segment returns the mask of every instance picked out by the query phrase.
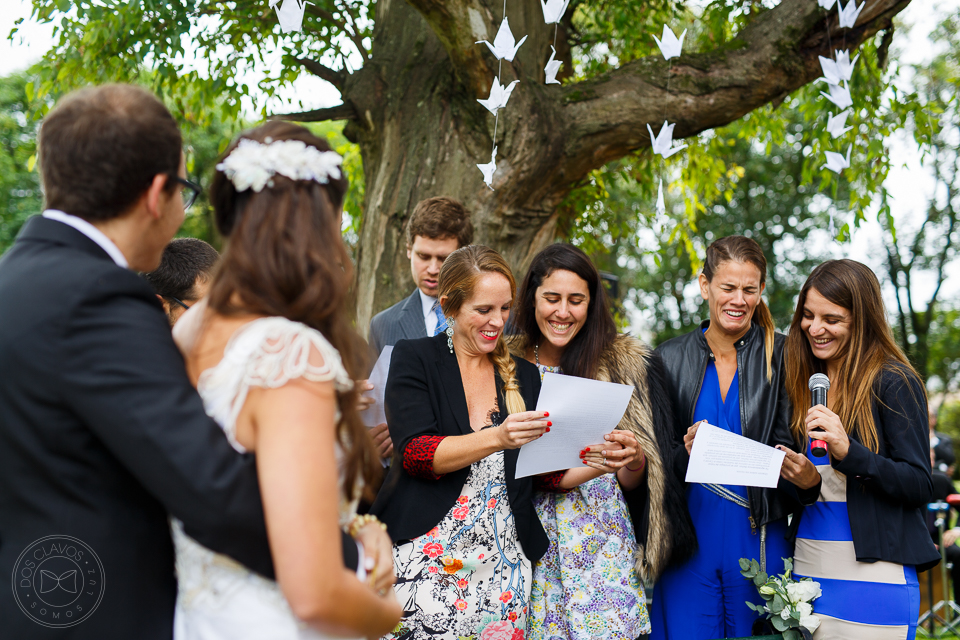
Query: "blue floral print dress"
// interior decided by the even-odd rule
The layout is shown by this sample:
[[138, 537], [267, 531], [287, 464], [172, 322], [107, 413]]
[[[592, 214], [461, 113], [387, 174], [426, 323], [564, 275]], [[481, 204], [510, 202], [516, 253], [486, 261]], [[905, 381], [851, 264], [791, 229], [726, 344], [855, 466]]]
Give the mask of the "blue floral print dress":
[[[598, 638], [613, 640], [635, 640], [639, 635], [650, 633], [650, 621], [646, 607], [644, 588], [634, 568], [637, 545], [631, 519], [616, 477], [608, 473], [566, 493], [537, 492], [535, 499], [536, 510], [549, 539], [549, 547], [543, 558], [535, 564], [527, 629], [529, 638], [535, 640], [594, 640]], [[539, 365], [541, 372], [559, 372], [559, 368]]]

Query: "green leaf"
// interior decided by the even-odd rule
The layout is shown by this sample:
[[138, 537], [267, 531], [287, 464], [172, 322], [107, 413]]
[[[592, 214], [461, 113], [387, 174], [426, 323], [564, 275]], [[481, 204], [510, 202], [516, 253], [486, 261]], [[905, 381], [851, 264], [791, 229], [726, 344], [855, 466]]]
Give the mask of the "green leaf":
[[785, 604], [784, 600], [777, 594], [775, 594], [770, 602], [769, 608], [772, 614], [779, 615], [784, 608]]
[[745, 571], [749, 569], [750, 565], [750, 561], [746, 558], [741, 558], [739, 561], [739, 565], [742, 571]]
[[802, 634], [796, 629], [787, 629], [783, 631], [783, 640], [802, 640]]
[[789, 627], [789, 623], [785, 622], [779, 615], [775, 615], [770, 618], [773, 625], [777, 631], [782, 632], [786, 631]]

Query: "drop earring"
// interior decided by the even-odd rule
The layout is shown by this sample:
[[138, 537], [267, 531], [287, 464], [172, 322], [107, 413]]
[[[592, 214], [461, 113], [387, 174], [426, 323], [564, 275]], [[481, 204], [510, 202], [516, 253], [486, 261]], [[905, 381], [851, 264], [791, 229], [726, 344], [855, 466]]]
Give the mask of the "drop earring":
[[452, 339], [454, 334], [454, 326], [455, 322], [453, 318], [447, 318], [447, 327], [444, 331], [447, 337], [447, 342], [451, 355], [454, 351]]

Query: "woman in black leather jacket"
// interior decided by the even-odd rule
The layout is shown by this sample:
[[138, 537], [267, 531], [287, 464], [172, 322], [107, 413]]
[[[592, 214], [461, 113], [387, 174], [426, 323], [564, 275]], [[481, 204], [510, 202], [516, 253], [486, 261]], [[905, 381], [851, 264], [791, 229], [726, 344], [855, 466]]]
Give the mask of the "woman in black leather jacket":
[[[708, 302], [710, 319], [693, 332], [666, 342], [657, 349], [667, 369], [667, 385], [677, 420], [672, 467], [681, 480], [685, 477], [689, 454], [701, 420], [771, 446], [781, 446], [787, 453], [781, 475], [797, 484], [781, 479], [781, 489], [695, 484], [687, 485], [687, 502], [697, 533], [698, 550], [689, 561], [664, 573], [654, 591], [651, 618], [654, 639], [689, 640], [750, 636], [756, 616], [745, 602], [763, 603], [754, 585], [740, 575], [739, 558], [757, 559], [768, 573], [782, 573], [782, 559], [793, 555], [787, 536], [786, 516], [799, 508], [798, 500], [815, 502], [817, 479], [809, 465], [803, 466], [790, 429], [791, 408], [784, 386], [784, 336], [775, 332], [771, 315], [761, 298], [765, 284], [766, 260], [757, 242], [739, 235], [718, 239], [708, 247], [704, 268], [699, 278], [702, 297]], [[798, 492], [797, 486], [815, 488]]]

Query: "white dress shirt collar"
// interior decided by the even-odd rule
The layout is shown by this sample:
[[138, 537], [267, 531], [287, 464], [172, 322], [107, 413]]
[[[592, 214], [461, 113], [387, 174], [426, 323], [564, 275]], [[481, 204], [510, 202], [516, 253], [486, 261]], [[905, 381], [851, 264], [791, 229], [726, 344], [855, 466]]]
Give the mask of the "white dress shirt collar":
[[77, 217], [58, 210], [48, 209], [43, 212], [42, 217], [58, 221], [74, 228], [94, 242], [104, 250], [117, 265], [123, 268], [129, 268], [128, 262], [120, 250], [106, 235], [89, 222]]
[[433, 336], [438, 323], [438, 318], [436, 314], [433, 310], [438, 298], [429, 296], [418, 288], [421, 300], [425, 326], [427, 336]]

